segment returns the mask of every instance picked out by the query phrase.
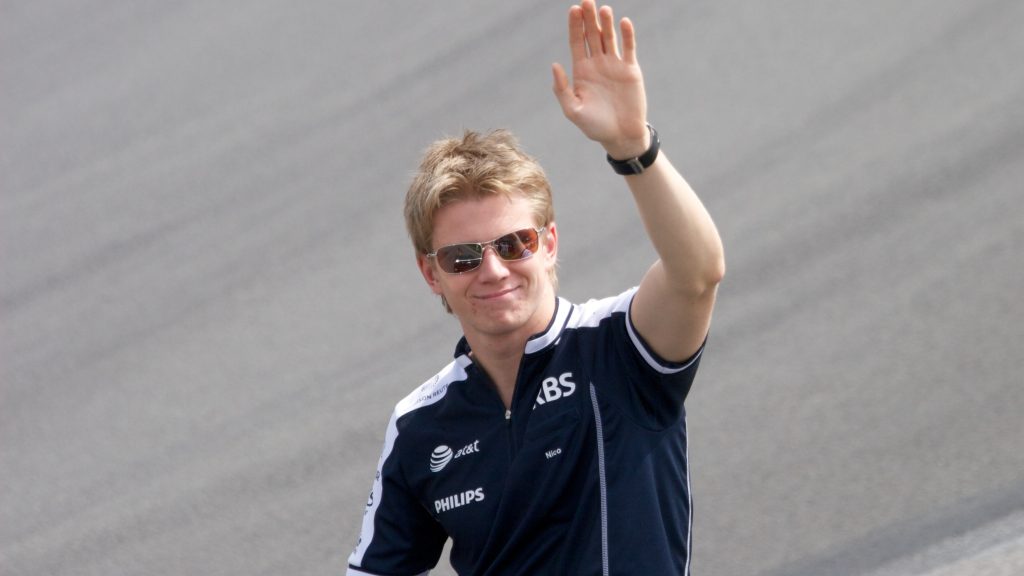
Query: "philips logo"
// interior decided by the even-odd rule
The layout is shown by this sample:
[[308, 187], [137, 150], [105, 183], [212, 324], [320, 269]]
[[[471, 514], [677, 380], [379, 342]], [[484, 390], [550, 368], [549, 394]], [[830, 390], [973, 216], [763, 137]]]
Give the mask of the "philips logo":
[[479, 453], [479, 440], [476, 441], [463, 447], [454, 453], [451, 448], [445, 445], [440, 445], [433, 450], [430, 460], [430, 470], [436, 473], [443, 469], [453, 460], [469, 454]]
[[553, 377], [546, 378], [542, 381], [541, 388], [536, 398], [534, 407], [558, 400], [565, 397], [571, 396], [575, 391], [576, 387], [575, 383], [571, 380], [573, 376], [571, 372], [567, 372], [560, 375], [557, 379]]
[[437, 513], [445, 512], [474, 502], [483, 501], [485, 497], [484, 492], [482, 487], [473, 490], [469, 490], [437, 500], [435, 500], [435, 509]]

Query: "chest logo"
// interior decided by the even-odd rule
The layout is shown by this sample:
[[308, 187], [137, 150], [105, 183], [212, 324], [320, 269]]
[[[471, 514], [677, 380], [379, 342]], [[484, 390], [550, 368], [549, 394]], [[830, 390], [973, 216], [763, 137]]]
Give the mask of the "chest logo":
[[534, 407], [558, 400], [572, 395], [576, 389], [576, 384], [572, 381], [573, 375], [570, 371], [562, 374], [556, 378], [552, 377], [545, 378], [541, 384], [541, 388], [536, 398]]
[[479, 453], [479, 440], [476, 441], [463, 447], [457, 451], [453, 451], [448, 445], [439, 445], [432, 452], [430, 460], [430, 470], [435, 473], [441, 471], [453, 460], [469, 454]]
[[446, 512], [456, 508], [476, 502], [482, 501], [486, 498], [482, 487], [473, 490], [469, 490], [446, 497], [435, 501], [435, 509], [437, 513]]

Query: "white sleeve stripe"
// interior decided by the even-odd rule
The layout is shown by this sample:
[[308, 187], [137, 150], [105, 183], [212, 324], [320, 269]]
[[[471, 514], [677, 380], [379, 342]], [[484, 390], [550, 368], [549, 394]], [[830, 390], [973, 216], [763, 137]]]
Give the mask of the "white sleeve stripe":
[[364, 556], [374, 536], [375, 530], [374, 522], [377, 509], [381, 500], [382, 488], [381, 473], [384, 463], [390, 455], [398, 434], [397, 425], [398, 414], [396, 410], [389, 421], [385, 436], [385, 444], [378, 464], [376, 476], [372, 486], [371, 501], [365, 511], [359, 540], [355, 548], [349, 557], [349, 564], [354, 565], [361, 565]]
[[383, 484], [381, 477], [384, 465], [391, 453], [399, 434], [397, 424], [399, 418], [415, 409], [432, 404], [443, 398], [447, 391], [448, 386], [454, 382], [466, 379], [467, 375], [465, 370], [470, 361], [466, 356], [460, 356], [434, 377], [423, 384], [398, 403], [390, 419], [386, 430], [384, 447], [378, 463], [376, 475], [372, 487], [369, 505], [365, 511], [359, 541], [348, 559], [351, 565], [360, 566], [375, 533], [374, 523], [377, 510], [382, 499]]
[[636, 332], [631, 317], [631, 306], [627, 311], [626, 324], [628, 333], [632, 341], [634, 346], [651, 368], [662, 374], [673, 374], [681, 372], [690, 367], [701, 355], [703, 351], [703, 346], [687, 363], [680, 365], [667, 365], [654, 356]]

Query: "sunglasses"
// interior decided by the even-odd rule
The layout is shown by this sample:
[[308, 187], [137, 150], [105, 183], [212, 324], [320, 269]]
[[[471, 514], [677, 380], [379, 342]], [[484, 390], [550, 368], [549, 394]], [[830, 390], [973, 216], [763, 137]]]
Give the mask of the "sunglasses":
[[481, 265], [485, 249], [490, 246], [501, 259], [507, 261], [515, 261], [527, 259], [537, 251], [540, 235], [546, 231], [546, 227], [520, 229], [488, 242], [451, 244], [440, 248], [434, 252], [426, 254], [426, 258], [434, 258], [443, 272], [451, 274], [460, 274], [473, 271]]

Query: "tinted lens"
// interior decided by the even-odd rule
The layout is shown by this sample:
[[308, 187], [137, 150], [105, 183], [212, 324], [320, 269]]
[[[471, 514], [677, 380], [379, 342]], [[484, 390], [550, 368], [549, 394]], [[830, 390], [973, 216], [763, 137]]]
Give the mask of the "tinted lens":
[[523, 229], [504, 236], [494, 241], [493, 244], [498, 255], [505, 260], [517, 260], [531, 256], [536, 251], [538, 236], [537, 231], [533, 229]]
[[463, 273], [477, 268], [481, 264], [483, 248], [481, 244], [460, 244], [443, 247], [437, 251], [437, 261], [442, 270], [449, 273]]
[[539, 236], [537, 230], [528, 228], [505, 235], [488, 243], [471, 243], [450, 245], [438, 249], [436, 253], [436, 260], [443, 271], [450, 273], [463, 273], [476, 269], [482, 261], [484, 249], [488, 245], [493, 247], [498, 256], [504, 260], [511, 261], [527, 258], [533, 255], [537, 251]]

